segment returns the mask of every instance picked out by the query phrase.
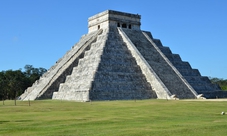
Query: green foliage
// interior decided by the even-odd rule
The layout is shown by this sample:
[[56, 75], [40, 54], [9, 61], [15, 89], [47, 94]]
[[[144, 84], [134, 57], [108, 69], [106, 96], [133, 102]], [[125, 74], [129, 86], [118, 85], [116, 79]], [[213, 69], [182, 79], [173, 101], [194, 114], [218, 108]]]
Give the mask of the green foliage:
[[227, 79], [214, 78], [210, 78], [211, 82], [215, 84], [218, 84], [221, 88], [222, 90], [226, 90], [227, 92]]
[[25, 72], [24, 73], [25, 75], [28, 79], [31, 85], [33, 83], [38, 79], [39, 79], [40, 75], [41, 77], [43, 73], [44, 74], [47, 70], [43, 68], [33, 68], [33, 66], [31, 65], [27, 65], [23, 68], [25, 68]]
[[203, 101], [189, 101], [181, 100], [177, 101], [155, 100], [120, 101], [103, 101], [88, 103], [73, 102], [71, 101], [40, 100], [38, 101], [31, 101], [31, 106], [28, 105], [28, 101], [18, 101], [17, 106], [13, 106], [13, 101], [5, 101], [5, 105], [0, 105], [1, 112], [0, 121], [0, 136], [23, 136], [27, 135], [38, 136], [42, 135], [55, 136], [125, 136], [190, 136], [225, 136], [227, 133], [227, 115], [221, 115], [221, 111], [226, 111], [226, 101], [211, 101], [207, 100]]
[[34, 68], [30, 65], [26, 65], [25, 67], [25, 71], [24, 72], [20, 70], [9, 70], [0, 72], [0, 99], [14, 99], [23, 93], [26, 88], [32, 85], [42, 74], [46, 72], [47, 71], [43, 68]]

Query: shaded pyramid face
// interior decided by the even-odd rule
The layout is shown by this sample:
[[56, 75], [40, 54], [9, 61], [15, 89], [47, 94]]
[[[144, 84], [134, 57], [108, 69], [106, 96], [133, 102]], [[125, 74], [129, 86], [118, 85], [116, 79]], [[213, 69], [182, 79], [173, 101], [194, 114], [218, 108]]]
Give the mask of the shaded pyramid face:
[[167, 99], [175, 99], [176, 97], [182, 99], [188, 99], [201, 98], [202, 94], [207, 98], [222, 97], [227, 96], [219, 87], [212, 84], [207, 77], [202, 77], [197, 69], [192, 69], [189, 63], [182, 61], [178, 54], [173, 54], [168, 47], [164, 47], [159, 40], [152, 37], [150, 32], [140, 31], [140, 16], [132, 14], [108, 10], [89, 18], [89, 33], [83, 36], [78, 43], [59, 60], [57, 62], [54, 66], [30, 87], [20, 96], [20, 100], [51, 99], [84, 101], [95, 100], [117, 100], [140, 99], [148, 99], [152, 98]]

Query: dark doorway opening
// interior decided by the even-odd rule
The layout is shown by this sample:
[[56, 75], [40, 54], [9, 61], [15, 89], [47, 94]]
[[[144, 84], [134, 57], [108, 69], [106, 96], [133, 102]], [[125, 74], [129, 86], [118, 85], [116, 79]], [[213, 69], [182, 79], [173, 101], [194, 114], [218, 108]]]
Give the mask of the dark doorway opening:
[[122, 24], [122, 28], [127, 28], [127, 25], [126, 24]]

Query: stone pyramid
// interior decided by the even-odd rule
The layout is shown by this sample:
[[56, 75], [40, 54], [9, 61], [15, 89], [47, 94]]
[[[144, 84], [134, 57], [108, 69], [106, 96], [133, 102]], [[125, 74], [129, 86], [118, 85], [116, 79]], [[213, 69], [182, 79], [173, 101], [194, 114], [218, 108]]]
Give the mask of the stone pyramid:
[[174, 99], [178, 98], [183, 99], [206, 98], [223, 97], [227, 95], [221, 91], [219, 86], [211, 84], [210, 80], [206, 77], [201, 76], [197, 69], [192, 69], [189, 63], [182, 61], [178, 54], [173, 54], [169, 48], [162, 45], [161, 40], [153, 38], [150, 32], [140, 30], [140, 22], [141, 16], [137, 14], [132, 14], [110, 10], [108, 10], [88, 18], [89, 30], [88, 34], [82, 36], [79, 42], [76, 44], [59, 60], [38, 80], [21, 95], [19, 99], [24, 100], [49, 99], [70, 100], [80, 101], [101, 100], [144, 99], [156, 98], [161, 99]]

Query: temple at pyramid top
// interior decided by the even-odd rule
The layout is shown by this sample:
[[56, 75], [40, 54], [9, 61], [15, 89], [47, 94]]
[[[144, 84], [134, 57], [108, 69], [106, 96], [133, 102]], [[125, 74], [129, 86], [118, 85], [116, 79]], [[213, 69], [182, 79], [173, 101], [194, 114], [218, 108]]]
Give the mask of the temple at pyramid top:
[[118, 27], [131, 29], [136, 30], [140, 30], [140, 26], [141, 24], [140, 22], [141, 16], [137, 14], [133, 14], [122, 12], [111, 10], [107, 10], [105, 11], [100, 13], [93, 16], [88, 19], [88, 23], [89, 33], [101, 29], [112, 27]]

